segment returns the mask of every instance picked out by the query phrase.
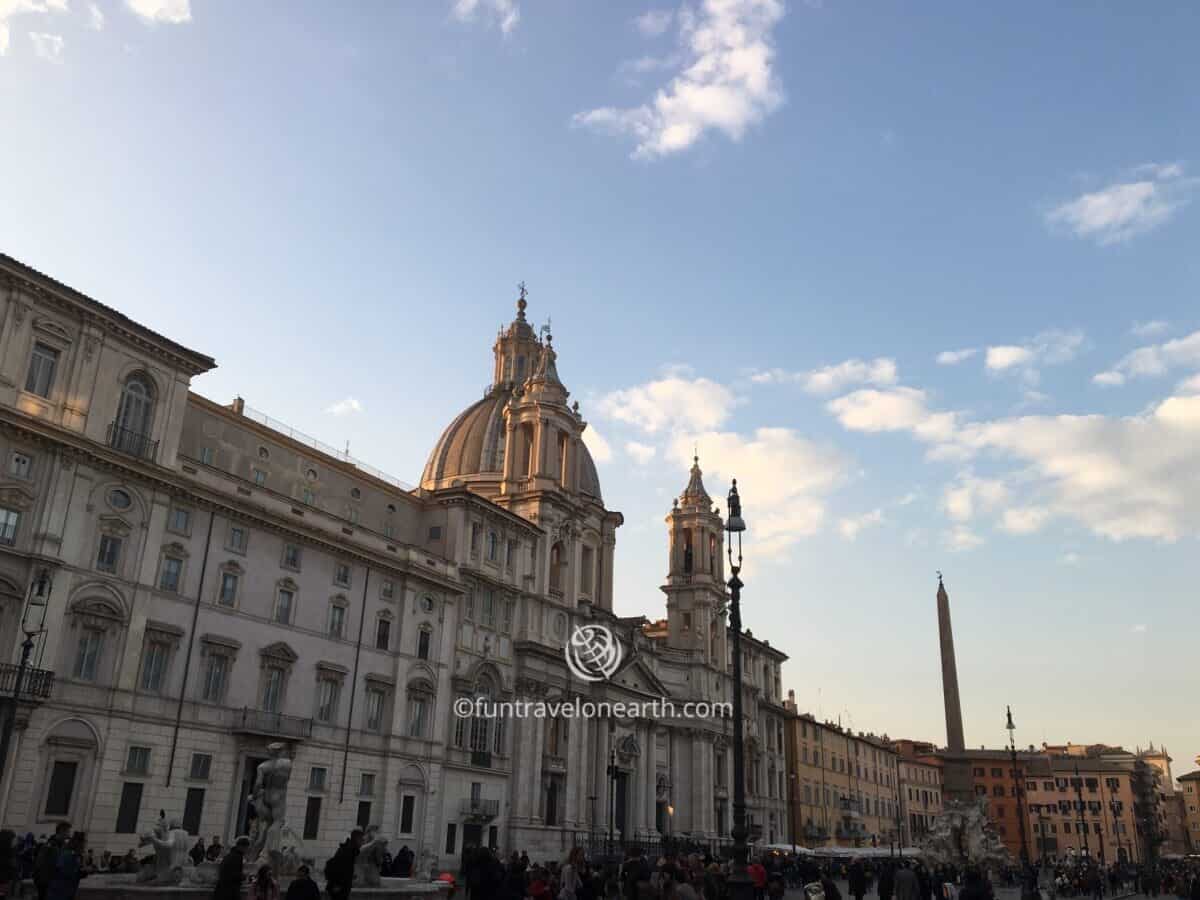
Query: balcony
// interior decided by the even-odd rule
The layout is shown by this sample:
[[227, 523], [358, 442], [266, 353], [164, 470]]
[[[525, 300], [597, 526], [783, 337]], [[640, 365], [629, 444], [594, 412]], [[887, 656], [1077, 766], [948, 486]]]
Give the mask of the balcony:
[[494, 799], [471, 798], [461, 800], [460, 813], [470, 821], [479, 822], [486, 822], [495, 819], [499, 811], [499, 801]]
[[312, 719], [305, 719], [252, 708], [243, 708], [239, 710], [233, 710], [230, 727], [233, 732], [296, 739], [310, 738], [312, 734]]
[[[19, 699], [28, 702], [38, 702], [49, 698], [53, 689], [54, 671], [27, 667], [22, 677], [23, 681], [19, 693]], [[0, 695], [13, 696], [17, 684], [18, 664], [0, 664]]]
[[150, 440], [147, 435], [121, 427], [116, 421], [108, 426], [107, 442], [110, 447], [118, 451], [137, 458], [146, 460], [153, 461], [157, 454], [159, 442]]

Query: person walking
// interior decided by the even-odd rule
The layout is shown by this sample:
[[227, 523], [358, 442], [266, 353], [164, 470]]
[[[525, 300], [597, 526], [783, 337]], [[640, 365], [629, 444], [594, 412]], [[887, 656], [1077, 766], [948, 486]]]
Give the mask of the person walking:
[[66, 844], [58, 852], [55, 862], [54, 871], [47, 890], [47, 900], [74, 900], [80, 880], [85, 874], [83, 869], [86, 838], [81, 832], [76, 832]]
[[581, 874], [583, 863], [583, 849], [577, 846], [572, 849], [566, 862], [560, 870], [560, 885], [557, 900], [577, 900], [578, 894], [583, 885]]
[[297, 870], [297, 875], [289, 885], [284, 900], [320, 900], [321, 894], [318, 884], [311, 878], [311, 873], [308, 865], [301, 865]]
[[6, 829], [0, 831], [0, 895], [7, 897], [11, 896], [16, 897], [20, 895], [20, 864], [17, 855], [16, 835], [13, 831]]
[[212, 896], [214, 900], [241, 900], [242, 890], [242, 884], [244, 877], [245, 853], [250, 844], [249, 836], [239, 836], [233, 846], [221, 861], [218, 872], [218, 878]]
[[895, 900], [922, 900], [920, 884], [918, 877], [906, 863], [902, 863], [900, 868], [896, 872], [893, 879]]
[[852, 862], [848, 874], [848, 889], [851, 896], [858, 900], [862, 900], [867, 892], [866, 881], [866, 874], [863, 864], [860, 859], [856, 858]]
[[884, 863], [878, 876], [877, 889], [879, 900], [892, 900], [894, 893], [893, 869], [890, 863]]
[[326, 890], [331, 900], [346, 900], [350, 896], [353, 880], [355, 861], [363, 842], [364, 832], [356, 827], [326, 864], [324, 872], [326, 880]]

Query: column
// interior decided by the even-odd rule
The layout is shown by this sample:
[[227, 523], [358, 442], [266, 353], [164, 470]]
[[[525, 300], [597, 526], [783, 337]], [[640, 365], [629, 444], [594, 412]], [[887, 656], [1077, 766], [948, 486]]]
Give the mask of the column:
[[514, 736], [513, 771], [514, 777], [510, 802], [513, 807], [515, 820], [522, 824], [528, 823], [531, 815], [527, 785], [530, 770], [522, 763], [529, 759], [535, 720], [527, 717], [516, 719], [518, 733]]
[[[578, 807], [577, 785], [580, 773], [580, 751], [584, 721], [580, 719], [569, 719], [568, 745], [566, 756], [566, 775], [564, 781], [565, 800], [564, 809], [564, 825], [569, 828], [575, 828], [577, 823]], [[564, 697], [565, 703], [570, 698]]]
[[657, 788], [656, 753], [656, 729], [653, 721], [648, 721], [644, 727], [645, 741], [643, 752], [643, 771], [645, 783], [645, 792], [643, 802], [643, 811], [646, 824], [646, 830], [652, 833], [655, 831], [656, 819]]
[[530, 772], [530, 779], [527, 792], [530, 805], [532, 821], [540, 823], [543, 817], [540, 803], [543, 754], [545, 743], [545, 718], [536, 718], [533, 740], [533, 745], [528, 756], [523, 758], [522, 763], [528, 765]]
[[506, 426], [506, 435], [505, 454], [503, 472], [503, 480], [508, 481], [513, 480], [518, 450], [516, 436], [517, 431], [515, 417], [511, 413]]
[[542, 476], [545, 456], [545, 439], [548, 429], [546, 420], [539, 418], [534, 429], [534, 439], [533, 456], [531, 467], [533, 476]]

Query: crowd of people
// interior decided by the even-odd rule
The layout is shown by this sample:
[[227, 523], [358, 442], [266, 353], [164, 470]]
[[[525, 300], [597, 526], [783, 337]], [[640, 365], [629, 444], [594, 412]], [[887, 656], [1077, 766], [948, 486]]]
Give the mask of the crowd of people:
[[[460, 873], [438, 876], [466, 894], [467, 900], [725, 900], [729, 897], [730, 861], [693, 847], [650, 859], [635, 845], [619, 859], [608, 856], [590, 860], [582, 847], [575, 847], [563, 861], [533, 863], [526, 853], [512, 853], [506, 860], [489, 848], [472, 847], [464, 851]], [[880, 900], [994, 900], [995, 894], [989, 874], [973, 867], [926, 866], [918, 858], [825, 860], [806, 855], [771, 852], [753, 857], [746, 869], [756, 900], [778, 900], [791, 888], [803, 888], [808, 900], [860, 900], [872, 893]], [[992, 873], [999, 885], [1020, 889], [1022, 900], [1050, 900], [1079, 897], [1094, 900], [1130, 893], [1200, 900], [1200, 864], [1195, 860], [1162, 860], [1154, 867], [1125, 864], [1101, 865], [1087, 859], [1068, 858], [1038, 867], [1000, 869]], [[104, 851], [98, 857], [87, 846], [85, 836], [63, 821], [50, 836], [18, 838], [11, 830], [0, 831], [0, 897], [20, 896], [20, 882], [32, 881], [39, 900], [74, 900], [81, 879], [98, 872], [138, 873], [146, 863], [135, 848], [123, 854]], [[226, 849], [217, 836], [207, 844], [200, 838], [189, 853], [193, 862], [219, 865], [213, 900], [349, 900], [354, 887], [355, 863], [366, 836], [356, 828], [323, 866], [324, 894], [308, 866], [301, 866], [284, 888], [268, 865], [246, 875], [249, 838], [242, 836]], [[393, 856], [385, 853], [380, 874], [386, 877], [414, 876], [414, 853], [405, 845]]]

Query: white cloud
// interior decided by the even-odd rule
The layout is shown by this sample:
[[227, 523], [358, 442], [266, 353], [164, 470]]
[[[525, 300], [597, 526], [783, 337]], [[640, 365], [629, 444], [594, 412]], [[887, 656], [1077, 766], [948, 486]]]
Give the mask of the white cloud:
[[1112, 369], [1092, 377], [1095, 383], [1108, 385], [1120, 385], [1130, 378], [1160, 376], [1175, 368], [1200, 366], [1200, 330], [1188, 335], [1159, 344], [1148, 345], [1135, 349], [1119, 360]]
[[945, 547], [954, 552], [960, 552], [972, 550], [983, 544], [985, 540], [977, 534], [964, 526], [957, 526], [952, 529], [943, 533], [942, 538]]
[[709, 432], [677, 435], [670, 444], [670, 456], [680, 462], [680, 467], [690, 466], [694, 445], [701, 448], [700, 462], [708, 491], [720, 504], [732, 478], [736, 477], [748, 526], [745, 539], [753, 544], [755, 557], [779, 557], [798, 541], [817, 532], [823, 525], [826, 513], [825, 498], [846, 479], [849, 467], [848, 462], [837, 450], [816, 444], [789, 428], [759, 428], [748, 436], [726, 432]]
[[1142, 180], [1114, 183], [1101, 190], [1085, 194], [1057, 206], [1046, 214], [1047, 224], [1053, 228], [1065, 229], [1077, 237], [1094, 240], [1101, 246], [1123, 242], [1157, 227], [1168, 221], [1175, 212], [1190, 200], [1190, 194], [1197, 184], [1197, 179], [1184, 177], [1182, 164], [1147, 164], [1136, 168], [1133, 174]]
[[1000, 527], [1011, 534], [1024, 535], [1038, 531], [1050, 517], [1050, 511], [1042, 507], [1034, 506], [1006, 508], [1001, 518]]
[[920, 439], [930, 441], [946, 441], [952, 437], [956, 423], [956, 413], [936, 413], [929, 409], [925, 391], [908, 387], [896, 387], [888, 390], [863, 389], [829, 402], [827, 407], [847, 430], [866, 432], [910, 431]]
[[859, 384], [890, 385], [897, 381], [897, 371], [895, 361], [889, 358], [878, 358], [873, 360], [850, 359], [838, 364], [809, 371], [792, 372], [780, 369], [774, 369], [756, 372], [750, 376], [752, 382], [759, 384], [800, 383], [808, 393], [827, 394], [837, 393], [850, 386]]
[[1135, 322], [1130, 329], [1131, 333], [1135, 336], [1143, 338], [1155, 337], [1167, 331], [1169, 327], [1169, 323], [1163, 320], [1150, 320], [1143, 322]]
[[1081, 332], [1052, 329], [1042, 332], [1020, 345], [1002, 345], [990, 346], [986, 349], [985, 365], [988, 370], [996, 374], [1019, 374], [1031, 385], [1039, 380], [1038, 367], [1044, 365], [1059, 365], [1072, 360], [1083, 346], [1085, 339]]
[[1148, 626], [1145, 624], [1136, 624], [1132, 626], [1131, 631], [1134, 633], [1142, 634], [1148, 632]]
[[52, 63], [61, 63], [64, 45], [64, 38], [60, 35], [48, 33], [30, 32], [29, 36], [33, 45], [35, 55], [40, 58]]
[[847, 540], [855, 540], [860, 532], [869, 527], [880, 525], [884, 520], [882, 509], [878, 508], [856, 517], [842, 518], [838, 525], [839, 532]]
[[575, 114], [573, 124], [612, 134], [632, 136], [636, 143], [634, 158], [656, 159], [687, 150], [708, 132], [716, 129], [736, 141], [783, 103], [783, 89], [773, 69], [772, 31], [785, 12], [783, 0], [704, 0], [698, 11], [681, 12], [678, 19], [680, 41], [686, 54], [681, 70], [645, 104], [631, 108], [602, 107]]
[[663, 34], [671, 25], [674, 18], [674, 11], [670, 9], [651, 9], [640, 15], [635, 17], [633, 21], [635, 27], [643, 36], [654, 37]]
[[966, 348], [958, 350], [940, 352], [936, 358], [936, 362], [940, 365], [955, 365], [973, 356], [978, 352], [977, 348]]
[[1063, 564], [1073, 566], [1077, 565], [1081, 562], [1081, 558], [1079, 554], [1073, 551], [1063, 554], [1059, 561]]
[[583, 433], [582, 440], [596, 462], [601, 463], [607, 463], [612, 459], [613, 453], [610, 445], [606, 439], [596, 430], [594, 426], [589, 424]]
[[89, 23], [89, 27], [94, 30], [103, 30], [105, 23], [105, 15], [98, 5], [94, 2], [89, 2], [88, 7]]
[[627, 389], [612, 392], [602, 397], [599, 403], [600, 412], [609, 418], [633, 425], [648, 433], [682, 429], [705, 430], [717, 428], [726, 421], [736, 401], [732, 392], [724, 386], [705, 378], [690, 378], [679, 375], [668, 375], [663, 378]]
[[[11, 41], [11, 35], [9, 21], [19, 15], [58, 13], [65, 13], [69, 10], [68, 0], [0, 0], [0, 56], [6, 55]], [[42, 55], [38, 40], [34, 37], [35, 53]], [[35, 33], [31, 32], [31, 39]]]
[[359, 413], [363, 412], [363, 406], [357, 399], [351, 396], [348, 396], [343, 399], [325, 408], [324, 412], [336, 416], [342, 416]]
[[949, 518], [957, 522], [965, 522], [973, 518], [977, 511], [991, 511], [1008, 499], [1009, 493], [1004, 483], [999, 480], [975, 477], [969, 474], [959, 476], [957, 481], [946, 487], [943, 493], [942, 508]]
[[635, 441], [628, 441], [625, 445], [626, 452], [638, 465], [646, 465], [655, 457], [657, 452], [656, 447]]
[[1179, 384], [1176, 389], [1179, 394], [1200, 394], [1200, 374], [1196, 374], [1186, 379]]
[[191, 18], [190, 0], [125, 0], [127, 7], [138, 16], [150, 23], [180, 24], [190, 22]]
[[459, 21], [465, 23], [472, 22], [479, 18], [485, 19], [490, 24], [498, 25], [502, 33], [507, 36], [515, 29], [520, 20], [520, 11], [515, 0], [455, 0], [452, 10], [454, 17]]

